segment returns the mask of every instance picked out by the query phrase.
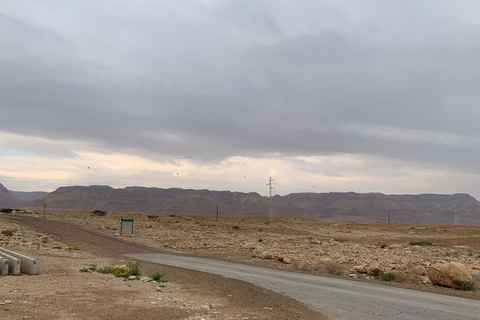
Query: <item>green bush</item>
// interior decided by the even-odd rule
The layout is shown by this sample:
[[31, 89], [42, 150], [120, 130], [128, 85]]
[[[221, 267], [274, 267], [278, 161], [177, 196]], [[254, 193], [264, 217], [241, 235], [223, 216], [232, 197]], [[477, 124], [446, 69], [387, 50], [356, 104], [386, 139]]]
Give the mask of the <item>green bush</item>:
[[401, 274], [393, 272], [388, 272], [378, 276], [378, 279], [382, 281], [402, 281], [404, 278], [405, 277]]
[[469, 282], [461, 285], [459, 289], [463, 291], [477, 291], [477, 288], [475, 283], [473, 282]]
[[165, 275], [158, 273], [160, 272], [156, 272], [152, 274], [151, 273], [150, 278], [154, 281], [159, 283], [163, 283], [168, 282], [168, 280]]
[[62, 249], [62, 247], [60, 246], [54, 246], [53, 249]]

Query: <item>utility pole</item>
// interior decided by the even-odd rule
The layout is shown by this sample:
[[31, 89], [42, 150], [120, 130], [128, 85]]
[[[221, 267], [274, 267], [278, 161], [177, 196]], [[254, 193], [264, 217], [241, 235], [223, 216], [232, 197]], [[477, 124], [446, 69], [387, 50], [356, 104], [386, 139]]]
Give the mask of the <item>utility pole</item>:
[[268, 182], [267, 186], [269, 190], [269, 218], [270, 222], [273, 222], [273, 217], [274, 219], [273, 212], [273, 203], [272, 190], [276, 189], [273, 187], [272, 186], [272, 181], [275, 182], [275, 180], [270, 177], [269, 180], [269, 184]]
[[459, 221], [458, 212], [457, 206], [455, 206], [454, 214], [455, 212], [454, 219], [454, 225], [460, 225]]

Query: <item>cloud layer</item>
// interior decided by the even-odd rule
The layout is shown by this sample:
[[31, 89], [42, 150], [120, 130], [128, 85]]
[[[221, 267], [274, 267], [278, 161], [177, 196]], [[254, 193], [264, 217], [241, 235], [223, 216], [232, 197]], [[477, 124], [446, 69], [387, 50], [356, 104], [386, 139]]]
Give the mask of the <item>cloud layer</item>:
[[[262, 163], [282, 161], [283, 177], [294, 185], [312, 182], [334, 190], [412, 192], [476, 192], [480, 158], [479, 101], [480, 24], [476, 15], [480, 6], [475, 0], [453, 4], [449, 1], [299, 1], [236, 0], [196, 1], [3, 1], [0, 11], [0, 85], [1, 106], [0, 151], [33, 154], [41, 158], [79, 161], [84, 153], [132, 156], [159, 164], [182, 162], [199, 168], [216, 167], [219, 173], [229, 161], [238, 157], [258, 161], [250, 167], [268, 171]], [[343, 163], [346, 158], [363, 163], [353, 170]], [[384, 183], [397, 174], [403, 175], [405, 182]], [[205, 182], [216, 180], [216, 173], [206, 170]], [[330, 185], [325, 177], [349, 178]], [[436, 177], [411, 174], [433, 172]], [[268, 177], [269, 173], [258, 171], [254, 175]]]

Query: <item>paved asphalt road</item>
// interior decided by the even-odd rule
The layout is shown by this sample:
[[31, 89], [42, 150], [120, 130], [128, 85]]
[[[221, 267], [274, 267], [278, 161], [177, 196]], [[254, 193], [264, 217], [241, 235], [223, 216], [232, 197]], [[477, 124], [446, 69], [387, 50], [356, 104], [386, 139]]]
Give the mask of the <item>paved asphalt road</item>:
[[161, 264], [186, 268], [219, 275], [249, 282], [257, 285], [291, 297], [329, 316], [333, 319], [383, 319], [449, 319], [480, 319], [480, 301], [428, 293], [332, 278], [322, 277], [276, 270], [210, 259], [164, 254], [154, 253], [150, 254], [127, 254], [127, 256], [137, 259]]

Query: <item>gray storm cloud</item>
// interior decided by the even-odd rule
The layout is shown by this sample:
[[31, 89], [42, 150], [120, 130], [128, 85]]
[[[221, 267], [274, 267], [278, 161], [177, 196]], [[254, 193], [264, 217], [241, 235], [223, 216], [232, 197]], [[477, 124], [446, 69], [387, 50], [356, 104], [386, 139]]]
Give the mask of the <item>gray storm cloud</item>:
[[235, 155], [265, 157], [275, 154], [294, 156], [355, 153], [420, 163], [426, 165], [478, 172], [480, 138], [478, 126], [480, 26], [474, 12], [478, 12], [480, 5], [472, 1], [453, 4], [445, 1], [361, 1], [264, 1], [0, 1], [0, 84], [2, 131], [56, 140], [84, 141], [85, 147], [113, 152], [134, 152], [152, 157], [164, 155], [181, 158], [216, 161]]

